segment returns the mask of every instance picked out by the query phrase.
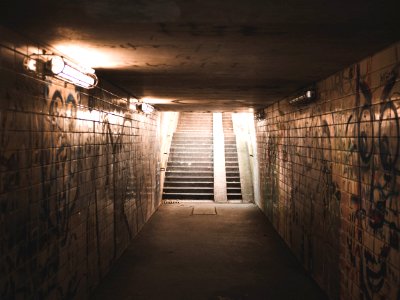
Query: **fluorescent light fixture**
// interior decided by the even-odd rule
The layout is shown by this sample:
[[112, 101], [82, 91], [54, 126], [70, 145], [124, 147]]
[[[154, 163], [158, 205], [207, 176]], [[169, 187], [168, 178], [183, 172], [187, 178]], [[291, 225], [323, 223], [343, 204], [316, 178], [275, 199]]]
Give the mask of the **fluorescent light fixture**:
[[50, 75], [67, 82], [83, 87], [87, 89], [93, 88], [97, 85], [98, 81], [95, 71], [91, 68], [80, 66], [65, 58], [60, 56], [55, 55], [41, 54], [33, 54], [26, 58], [24, 62], [25, 67], [29, 70], [38, 73], [42, 75]]
[[138, 102], [138, 100], [134, 98], [128, 98], [129, 104], [129, 109], [132, 111], [136, 111], [138, 110], [137, 106]]
[[254, 114], [254, 118], [259, 121], [264, 120], [266, 118], [265, 111], [263, 108], [262, 109], [258, 109]]
[[141, 111], [146, 114], [150, 114], [154, 111], [154, 107], [146, 103], [141, 103], [138, 105]]
[[34, 59], [27, 59], [25, 63], [25, 67], [29, 70], [32, 71], [36, 71], [37, 69], [36, 60]]
[[316, 93], [315, 89], [309, 89], [305, 91], [300, 95], [290, 100], [289, 99], [289, 104], [303, 104], [308, 103], [316, 99]]

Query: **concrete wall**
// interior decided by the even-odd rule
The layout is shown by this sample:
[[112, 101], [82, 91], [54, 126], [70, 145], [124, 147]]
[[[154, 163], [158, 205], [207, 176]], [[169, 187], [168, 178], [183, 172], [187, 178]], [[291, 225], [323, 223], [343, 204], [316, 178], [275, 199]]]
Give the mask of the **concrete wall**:
[[300, 107], [290, 106], [286, 99], [265, 109], [265, 119], [256, 122], [262, 198], [260, 206], [285, 241], [322, 288], [327, 292], [331, 299], [400, 299], [400, 255], [399, 250], [400, 208], [400, 162], [399, 158], [400, 112], [400, 43], [353, 65], [317, 84], [319, 98], [315, 103]]
[[159, 205], [160, 201], [160, 175], [159, 171], [160, 153], [160, 131], [157, 127], [159, 114], [146, 115], [130, 112], [124, 99], [102, 89], [87, 91], [55, 80], [38, 78], [25, 72], [22, 67], [23, 55], [32, 49], [32, 44], [0, 28], [1, 43], [0, 52], [0, 299], [84, 299], [106, 273]]
[[232, 122], [236, 138], [236, 142], [240, 175], [242, 199], [244, 203], [254, 202], [256, 190], [254, 187], [254, 183], [258, 181], [254, 174], [254, 151], [255, 145], [254, 124], [253, 122], [254, 118], [253, 113], [232, 113]]
[[[160, 133], [160, 167], [159, 165], [160, 173], [160, 191], [162, 191], [164, 187], [165, 177], [165, 172], [167, 167], [170, 151], [173, 135], [176, 129], [178, 123], [179, 117], [179, 112], [162, 112], [159, 119], [158, 126]], [[162, 197], [162, 193], [160, 193], [160, 202]]]

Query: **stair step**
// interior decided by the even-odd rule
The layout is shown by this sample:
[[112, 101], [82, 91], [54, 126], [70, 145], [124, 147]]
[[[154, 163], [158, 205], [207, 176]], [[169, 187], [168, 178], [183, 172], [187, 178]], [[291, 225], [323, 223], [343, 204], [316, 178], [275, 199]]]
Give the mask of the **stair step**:
[[212, 124], [213, 120], [212, 116], [181, 116], [178, 123], [186, 124], [188, 122], [195, 122], [204, 121], [204, 123], [202, 124], [207, 125]]
[[210, 143], [185, 143], [175, 143], [175, 148], [185, 149], [186, 148], [191, 149], [195, 148], [196, 150], [199, 146], [200, 147], [204, 149], [208, 149], [213, 150], [212, 144]]
[[187, 176], [183, 177], [175, 175], [174, 176], [170, 176], [165, 178], [165, 182], [214, 182], [214, 178], [213, 177], [205, 176]]
[[169, 159], [170, 157], [170, 161], [174, 161], [176, 162], [180, 161], [184, 162], [193, 161], [198, 161], [213, 162], [213, 156], [212, 154], [208, 155], [199, 154], [197, 155], [192, 155], [188, 156], [188, 155], [177, 154], [171, 153]]
[[193, 130], [191, 131], [185, 131], [175, 132], [173, 135], [173, 137], [187, 138], [192, 138], [194, 137], [193, 134], [196, 133], [196, 138], [205, 138], [212, 139], [213, 137], [213, 136], [212, 132], [198, 131], [194, 132]]
[[213, 126], [213, 121], [208, 119], [188, 119], [184, 120], [180, 120], [180, 122], [178, 122], [178, 126], [180, 126], [184, 127], [198, 125], [202, 127], [208, 128], [212, 128]]
[[213, 120], [213, 116], [210, 114], [211, 115], [197, 114], [195, 115], [181, 115], [179, 118], [180, 121], [195, 120], [207, 120], [211, 122]]
[[240, 182], [240, 178], [238, 177], [231, 177], [227, 176], [226, 178], [227, 182]]
[[207, 146], [207, 148], [202, 148], [202, 147], [198, 145], [197, 147], [192, 145], [180, 145], [179, 147], [175, 147], [170, 149], [170, 153], [173, 152], [187, 152], [185, 151], [192, 152], [203, 152], [201, 151], [208, 152], [212, 152], [213, 150], [213, 148]]
[[186, 157], [182, 156], [178, 157], [172, 157], [170, 156], [169, 158], [171, 162], [176, 163], [181, 163], [198, 162], [213, 163], [213, 158], [211, 157]]
[[163, 193], [163, 199], [178, 199], [185, 200], [183, 199], [190, 200], [214, 200], [214, 194], [212, 193], [204, 193], [190, 194], [186, 194], [168, 193]]
[[171, 187], [169, 188], [179, 187], [183, 187], [187, 186], [192, 187], [212, 187], [214, 186], [214, 182], [212, 181], [205, 181], [201, 182], [197, 181], [167, 181], [169, 182], [165, 182], [165, 187]]
[[208, 167], [190, 166], [180, 166], [178, 167], [167, 167], [167, 171], [179, 171], [177, 172], [184, 171], [192, 171], [190, 172], [204, 171], [213, 172], [213, 167]]
[[[169, 153], [171, 154], [169, 155], [173, 156], [178, 157], [176, 156], [193, 157], [212, 157], [213, 155], [213, 151], [192, 152], [186, 151], [174, 151]], [[231, 155], [230, 157], [232, 157]]]
[[178, 135], [179, 133], [186, 134], [190, 134], [199, 133], [199, 135], [209, 136], [210, 134], [212, 137], [212, 131], [208, 129], [203, 129], [199, 127], [189, 127], [185, 128], [178, 128], [177, 131]]
[[233, 153], [237, 154], [237, 149], [235, 148], [225, 148], [225, 154], [229, 153]]
[[227, 194], [227, 199], [230, 200], [235, 200], [242, 199], [242, 195], [240, 194]]
[[237, 167], [227, 167], [226, 165], [226, 172], [237, 172], [235, 173], [239, 174], [239, 168]]
[[167, 165], [167, 167], [185, 166], [194, 166], [205, 167], [209, 167], [213, 168], [213, 163], [201, 162], [171, 162], [169, 161]]
[[164, 187], [164, 193], [168, 193], [185, 194], [196, 194], [213, 193], [213, 187], [178, 187], [174, 188], [168, 187]]
[[213, 149], [213, 145], [211, 143], [209, 144], [192, 144], [178, 143], [174, 143], [172, 147], [171, 145], [171, 149], [183, 149], [187, 148], [194, 149]]
[[229, 177], [235, 176], [236, 175], [239, 179], [239, 172], [230, 171], [226, 171], [226, 176]]
[[185, 141], [191, 141], [196, 140], [194, 141], [209, 142], [213, 143], [213, 137], [201, 136], [199, 135], [195, 137], [193, 135], [189, 136], [179, 135], [175, 136], [175, 134], [173, 138], [172, 137], [172, 142]]
[[213, 172], [201, 171], [195, 171], [197, 172], [189, 171], [168, 171], [168, 170], [166, 171], [167, 175], [177, 176], [186, 177], [196, 176], [211, 177], [212, 179], [213, 175]]
[[174, 139], [173, 138], [172, 143], [174, 146], [186, 146], [184, 145], [190, 146], [192, 145], [197, 146], [195, 145], [204, 146], [211, 146], [213, 145], [213, 141], [211, 140], [205, 141], [207, 140], [202, 140], [200, 139], [195, 141], [192, 139], [193, 140], [181, 139]]
[[202, 133], [206, 135], [212, 134], [212, 129], [210, 128], [204, 128], [196, 126], [188, 127], [179, 127], [178, 125], [176, 132], [179, 133], [190, 133], [197, 132]]
[[169, 153], [180, 154], [180, 153], [183, 154], [190, 155], [194, 154], [194, 155], [203, 153], [208, 155], [213, 153], [213, 149], [212, 148], [208, 149], [201, 149], [201, 151], [196, 151], [199, 150], [195, 148], [187, 149], [185, 150], [183, 147], [179, 149], [172, 149], [173, 151]]

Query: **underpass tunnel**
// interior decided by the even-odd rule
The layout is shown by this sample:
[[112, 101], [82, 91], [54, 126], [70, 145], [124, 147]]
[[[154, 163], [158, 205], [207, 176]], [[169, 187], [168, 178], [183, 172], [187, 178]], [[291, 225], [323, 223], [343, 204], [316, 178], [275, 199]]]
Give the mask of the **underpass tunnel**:
[[291, 0], [280, 3], [273, 1], [218, 1], [155, 1], [151, 3], [101, 0], [94, 3], [88, 1], [31, 3], [27, 1], [2, 4], [0, 30], [0, 299], [337, 299], [348, 300], [400, 299], [399, 205], [400, 65], [399, 21], [395, 3], [321, 3], [311, 0], [303, 4]]

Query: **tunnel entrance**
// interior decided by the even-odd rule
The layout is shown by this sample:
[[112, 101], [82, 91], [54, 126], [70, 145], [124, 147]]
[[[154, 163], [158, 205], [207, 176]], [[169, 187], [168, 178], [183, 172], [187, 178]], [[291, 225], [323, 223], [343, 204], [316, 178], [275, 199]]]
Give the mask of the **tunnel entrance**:
[[[240, 134], [236, 134], [233, 119], [234, 114], [229, 112], [221, 113], [208, 113], [182, 112], [179, 116], [178, 124], [172, 138], [166, 171], [163, 193], [163, 200], [186, 200], [213, 201], [221, 203], [234, 203], [251, 202], [248, 197], [243, 197], [242, 193], [243, 185], [247, 182], [251, 182], [251, 175], [248, 169], [249, 165], [244, 161], [248, 159], [249, 154], [246, 147], [247, 143]], [[240, 156], [237, 148], [243, 148]]]

